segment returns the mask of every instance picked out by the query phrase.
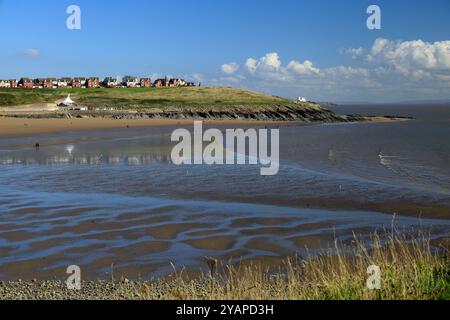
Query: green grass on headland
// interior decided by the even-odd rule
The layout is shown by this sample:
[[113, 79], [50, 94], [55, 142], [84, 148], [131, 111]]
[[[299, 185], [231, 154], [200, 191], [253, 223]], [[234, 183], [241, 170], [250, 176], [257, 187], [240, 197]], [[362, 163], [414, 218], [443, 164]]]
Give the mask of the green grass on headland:
[[240, 89], [220, 87], [182, 87], [178, 88], [126, 88], [108, 89], [104, 88], [94, 89], [36, 89], [32, 90], [14, 89], [0, 89], [0, 106], [15, 106], [40, 103], [51, 103], [64, 98], [71, 93], [71, 98], [79, 104], [91, 107], [112, 107], [125, 110], [129, 110], [152, 109], [156, 108], [163, 109], [169, 107], [204, 108], [219, 108], [229, 106], [236, 106], [249, 107], [259, 105], [269, 105], [293, 103], [289, 100]]

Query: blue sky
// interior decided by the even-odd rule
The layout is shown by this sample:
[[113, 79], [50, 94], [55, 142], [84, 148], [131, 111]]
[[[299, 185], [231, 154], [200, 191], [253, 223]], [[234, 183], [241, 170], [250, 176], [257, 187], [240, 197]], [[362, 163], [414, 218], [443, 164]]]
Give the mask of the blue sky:
[[[450, 99], [450, 0], [421, 1], [291, 0], [196, 0], [154, 1], [58, 0], [26, 1], [0, 0], [0, 78], [17, 78], [21, 76], [75, 76], [79, 75], [118, 76], [130, 74], [138, 76], [152, 76], [165, 75], [180, 76], [212, 85], [232, 85], [289, 97], [304, 96], [317, 100], [352, 101], [396, 101], [414, 99]], [[373, 3], [380, 6], [382, 14], [382, 30], [368, 30], [366, 8]], [[71, 3], [81, 7], [81, 30], [67, 30], [66, 25], [66, 9]], [[374, 52], [375, 44], [381, 45], [382, 49]]]

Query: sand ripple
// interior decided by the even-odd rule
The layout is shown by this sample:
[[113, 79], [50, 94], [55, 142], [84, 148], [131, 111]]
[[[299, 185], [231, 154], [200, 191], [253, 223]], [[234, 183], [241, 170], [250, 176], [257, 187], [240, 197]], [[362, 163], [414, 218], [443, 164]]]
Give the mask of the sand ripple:
[[[3, 279], [49, 279], [65, 277], [65, 268], [71, 264], [81, 265], [84, 277], [93, 279], [124, 275], [130, 278], [159, 276], [171, 272], [171, 261], [177, 266], [200, 267], [204, 256], [211, 256], [229, 260], [272, 260], [296, 253], [304, 254], [306, 250], [314, 252], [332, 244], [335, 238], [345, 241], [351, 240], [353, 231], [366, 236], [376, 228], [391, 227], [392, 216], [359, 211], [336, 211], [208, 201], [194, 201], [141, 197], [133, 197], [105, 194], [91, 194], [20, 192], [0, 190], [0, 274]], [[407, 217], [397, 218], [397, 224], [404, 229], [419, 225], [428, 226], [436, 225], [434, 234], [438, 237], [449, 236], [450, 221], [430, 220], [419, 220]]]

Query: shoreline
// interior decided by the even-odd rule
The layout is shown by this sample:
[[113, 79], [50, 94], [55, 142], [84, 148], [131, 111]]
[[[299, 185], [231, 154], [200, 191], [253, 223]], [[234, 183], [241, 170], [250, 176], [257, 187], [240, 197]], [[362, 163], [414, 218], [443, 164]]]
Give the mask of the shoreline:
[[[328, 123], [328, 121], [322, 121], [312, 122], [297, 120], [259, 120], [237, 119], [193, 119], [135, 118], [128, 119], [124, 118], [100, 117], [63, 118], [37, 117], [20, 117], [0, 115], [0, 138], [7, 138], [24, 137], [45, 134], [53, 134], [73, 132], [78, 132], [94, 130], [103, 130], [123, 128], [149, 127], [184, 126], [192, 126], [194, 121], [202, 121], [206, 124], [229, 125], [240, 125], [244, 126], [257, 125], [284, 126], [282, 127], [320, 123]], [[342, 121], [344, 123], [351, 122], [384, 123], [398, 121], [406, 121], [412, 119], [400, 117], [391, 117], [376, 116], [372, 117], [362, 117], [354, 121]], [[334, 121], [331, 123], [339, 123], [340, 121]]]
[[[96, 130], [103, 130], [125, 128], [148, 127], [161, 127], [181, 125], [193, 125], [195, 120], [185, 119], [186, 120], [163, 119], [123, 119], [101, 118], [78, 118], [68, 119], [46, 118], [39, 119], [30, 118], [0, 117], [0, 138], [25, 137], [40, 134], [53, 134], [73, 132], [78, 132]], [[303, 122], [263, 121], [239, 120], [208, 120], [203, 122], [209, 124], [214, 123], [220, 125], [248, 125], [252, 124], [265, 125], [297, 125]]]
[[[205, 272], [193, 273], [175, 270], [168, 276], [136, 281], [123, 277], [117, 279], [113, 276], [108, 280], [85, 281], [82, 277], [79, 289], [69, 290], [66, 283], [67, 275], [51, 280], [30, 280], [0, 281], [0, 300], [188, 300], [225, 300], [229, 299], [242, 300], [321, 300], [325, 299], [340, 300], [389, 300], [446, 299], [449, 293], [448, 278], [448, 246], [443, 246], [440, 251], [432, 250], [432, 241], [420, 231], [414, 234], [395, 232], [389, 233], [375, 233], [369, 236], [374, 245], [369, 245], [355, 235], [350, 245], [351, 251], [342, 243], [336, 243], [334, 250], [328, 250], [319, 255], [303, 257], [296, 255], [279, 261], [270, 267], [255, 263], [222, 264], [220, 259], [204, 257]], [[366, 282], [367, 276], [366, 266], [375, 263], [382, 270], [388, 270], [383, 279], [390, 286], [382, 286], [379, 291], [367, 290]], [[413, 290], [399, 290], [406, 287]], [[350, 290], [342, 290], [343, 286]]]

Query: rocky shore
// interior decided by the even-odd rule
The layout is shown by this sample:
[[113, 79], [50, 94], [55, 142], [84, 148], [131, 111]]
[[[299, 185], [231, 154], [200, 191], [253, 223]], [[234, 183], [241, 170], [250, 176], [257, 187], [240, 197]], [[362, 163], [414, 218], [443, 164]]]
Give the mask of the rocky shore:
[[184, 108], [184, 107], [165, 109], [153, 109], [142, 111], [65, 111], [31, 113], [0, 113], [0, 116], [35, 119], [81, 118], [103, 118], [129, 120], [140, 119], [160, 119], [183, 120], [244, 120], [267, 121], [311, 122], [356, 122], [358, 121], [393, 120], [403, 119], [400, 117], [380, 117], [376, 116], [370, 117], [358, 115], [338, 115], [331, 111], [316, 105], [312, 105], [292, 104], [293, 105], [260, 106], [256, 106], [250, 109], [243, 106], [235, 106], [224, 108]]

